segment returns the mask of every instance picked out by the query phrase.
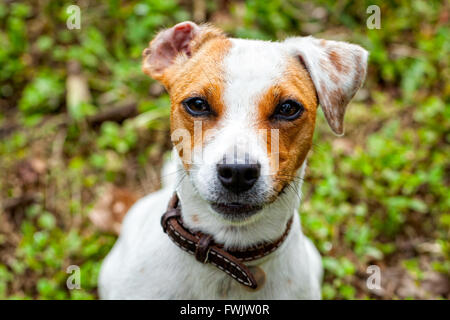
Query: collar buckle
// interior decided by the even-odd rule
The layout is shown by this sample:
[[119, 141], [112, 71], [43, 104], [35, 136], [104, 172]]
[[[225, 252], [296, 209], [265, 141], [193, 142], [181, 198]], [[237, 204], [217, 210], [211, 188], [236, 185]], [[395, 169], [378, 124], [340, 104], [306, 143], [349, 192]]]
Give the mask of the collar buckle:
[[211, 245], [213, 241], [212, 236], [210, 235], [203, 234], [199, 240], [197, 246], [196, 245], [195, 256], [196, 260], [204, 264], [208, 262], [208, 259], [209, 253], [211, 249]]

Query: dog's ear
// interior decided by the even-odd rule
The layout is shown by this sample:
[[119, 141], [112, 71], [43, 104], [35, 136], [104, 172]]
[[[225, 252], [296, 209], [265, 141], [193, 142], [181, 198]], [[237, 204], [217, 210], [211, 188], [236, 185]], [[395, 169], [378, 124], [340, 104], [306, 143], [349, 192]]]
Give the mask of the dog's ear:
[[178, 57], [182, 57], [182, 59], [188, 59], [196, 52], [203, 43], [215, 37], [224, 37], [223, 32], [209, 25], [203, 25], [199, 26], [192, 22], [186, 21], [178, 24], [170, 28], [159, 32], [155, 38], [150, 42], [149, 47], [143, 51], [143, 62], [142, 66], [143, 72], [157, 80], [163, 80], [165, 74], [172, 65], [176, 63]]
[[335, 134], [340, 135], [344, 133], [343, 123], [346, 106], [361, 86], [366, 76], [368, 52], [360, 46], [351, 44], [345, 42], [316, 39], [312, 37], [295, 37], [286, 39], [284, 42], [288, 47], [290, 53], [298, 57], [305, 66], [310, 75], [316, 89], [320, 104], [328, 123]]

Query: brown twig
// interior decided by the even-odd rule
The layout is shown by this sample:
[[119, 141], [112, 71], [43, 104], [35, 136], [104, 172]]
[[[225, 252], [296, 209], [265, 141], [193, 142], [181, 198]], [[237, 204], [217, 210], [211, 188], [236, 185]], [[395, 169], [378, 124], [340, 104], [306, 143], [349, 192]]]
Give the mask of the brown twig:
[[101, 124], [106, 121], [110, 121], [119, 122], [119, 123], [129, 118], [134, 117], [138, 115], [138, 111], [137, 104], [134, 102], [128, 104], [109, 108], [101, 112], [87, 118], [87, 121], [90, 126], [97, 126]]
[[6, 199], [4, 202], [3, 206], [3, 210], [6, 211], [14, 211], [16, 208], [26, 206], [37, 201], [38, 197], [37, 194], [26, 194], [24, 195], [19, 197]]

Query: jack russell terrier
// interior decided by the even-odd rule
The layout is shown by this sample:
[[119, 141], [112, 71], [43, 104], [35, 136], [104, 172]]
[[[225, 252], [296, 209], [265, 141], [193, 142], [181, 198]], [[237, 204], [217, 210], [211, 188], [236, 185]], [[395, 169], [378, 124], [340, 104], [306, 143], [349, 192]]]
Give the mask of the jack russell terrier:
[[171, 97], [171, 135], [175, 146], [173, 154], [177, 165], [177, 178], [174, 183], [141, 199], [130, 210], [124, 220], [120, 236], [102, 266], [99, 279], [99, 292], [102, 299], [321, 299], [322, 259], [312, 242], [303, 235], [297, 210], [300, 204], [300, 190], [306, 166], [306, 157], [312, 145], [317, 107], [319, 103], [334, 134], [342, 135], [344, 113], [347, 105], [365, 80], [368, 52], [357, 45], [308, 37], [293, 37], [281, 42], [260, 41], [229, 38], [221, 31], [209, 25], [197, 25], [191, 22], [183, 22], [159, 33], [143, 53], [143, 72], [164, 84]]

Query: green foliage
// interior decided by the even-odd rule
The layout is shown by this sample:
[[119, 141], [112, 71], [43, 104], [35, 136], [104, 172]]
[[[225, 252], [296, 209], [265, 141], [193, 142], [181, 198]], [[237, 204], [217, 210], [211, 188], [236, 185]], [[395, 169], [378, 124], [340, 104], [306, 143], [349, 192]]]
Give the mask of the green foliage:
[[[91, 292], [96, 286], [96, 281], [100, 266], [100, 260], [112, 246], [114, 239], [96, 234], [82, 234], [80, 230], [73, 229], [67, 233], [56, 227], [54, 217], [51, 213], [44, 211], [42, 207], [34, 205], [27, 208], [27, 221], [23, 222], [21, 227], [22, 239], [17, 251], [16, 259], [9, 265], [16, 277], [32, 272], [34, 276], [38, 278], [36, 285], [36, 297], [40, 299], [61, 299], [76, 298], [91, 299], [96, 296]], [[82, 283], [81, 284], [82, 289], [75, 292], [68, 291], [65, 286], [68, 275], [65, 271], [71, 261], [87, 261], [80, 265]], [[2, 275], [0, 285], [0, 297], [4, 296], [5, 286], [14, 279], [8, 269], [0, 265], [0, 275]]]
[[[164, 0], [86, 1], [82, 10], [82, 30], [67, 30], [67, 1], [15, 2], [0, 3], [0, 137], [0, 183], [0, 199], [14, 198], [31, 189], [41, 197], [13, 217], [0, 211], [0, 224], [8, 220], [15, 236], [0, 229], [0, 299], [95, 299], [100, 263], [115, 242], [115, 236], [94, 229], [87, 215], [107, 182], [140, 188], [144, 179], [154, 180], [160, 168], [163, 153], [170, 148], [168, 129], [170, 102], [166, 93], [149, 94], [149, 87], [155, 83], [141, 72], [141, 52], [158, 30], [191, 18], [191, 1]], [[304, 199], [300, 211], [304, 231], [314, 242], [322, 254], [324, 269], [323, 297], [329, 299], [375, 298], [372, 294], [361, 288], [368, 264], [377, 264], [400, 268], [419, 285], [431, 271], [447, 277], [450, 272], [448, 231], [450, 227], [449, 167], [450, 93], [449, 75], [450, 31], [445, 13], [447, 8], [439, 1], [344, 1], [249, 0], [229, 2], [227, 9], [214, 2], [208, 2], [207, 17], [217, 21], [232, 36], [275, 40], [294, 35], [309, 35], [358, 43], [370, 51], [369, 71], [365, 87], [350, 105], [346, 117], [346, 137], [332, 137], [320, 110], [313, 149], [303, 189]], [[92, 100], [75, 106], [65, 105], [67, 66], [72, 61], [78, 62], [90, 88]], [[123, 100], [134, 101], [138, 107], [139, 116], [120, 123], [106, 121], [97, 128], [87, 126], [87, 118]], [[22, 161], [39, 156], [47, 158], [48, 175], [31, 187], [20, 185], [16, 168]], [[381, 7], [381, 29], [368, 30], [366, 7], [373, 4]], [[79, 265], [81, 272], [81, 290], [67, 290], [68, 265]], [[435, 251], [422, 253], [415, 242], [428, 244]], [[414, 248], [406, 251], [399, 243], [410, 243]], [[5, 134], [11, 125], [17, 129]]]
[[121, 127], [117, 124], [113, 122], [106, 122], [102, 125], [100, 135], [97, 141], [98, 144], [101, 149], [111, 148], [120, 153], [126, 153], [136, 144], [137, 140], [137, 136], [133, 128], [129, 126], [125, 126]]
[[63, 79], [48, 70], [43, 70], [25, 87], [18, 105], [19, 109], [26, 115], [37, 113], [45, 113], [55, 111], [60, 105], [64, 91]]

